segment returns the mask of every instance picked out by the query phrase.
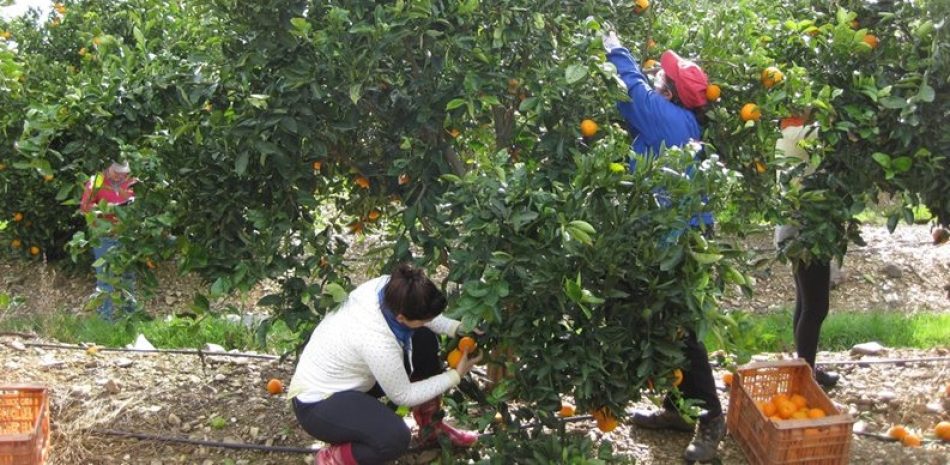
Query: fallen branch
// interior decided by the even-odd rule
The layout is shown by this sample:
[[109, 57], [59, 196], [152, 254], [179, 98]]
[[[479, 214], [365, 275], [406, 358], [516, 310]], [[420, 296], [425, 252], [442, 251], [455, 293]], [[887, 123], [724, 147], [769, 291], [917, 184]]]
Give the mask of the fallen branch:
[[53, 344], [45, 343], [34, 343], [26, 342], [23, 346], [58, 349], [69, 350], [86, 350], [92, 347], [96, 347], [98, 351], [105, 352], [157, 353], [173, 354], [196, 355], [200, 357], [238, 357], [269, 360], [279, 360], [279, 356], [256, 354], [226, 352], [206, 351], [198, 349], [140, 349], [112, 348], [88, 345]]

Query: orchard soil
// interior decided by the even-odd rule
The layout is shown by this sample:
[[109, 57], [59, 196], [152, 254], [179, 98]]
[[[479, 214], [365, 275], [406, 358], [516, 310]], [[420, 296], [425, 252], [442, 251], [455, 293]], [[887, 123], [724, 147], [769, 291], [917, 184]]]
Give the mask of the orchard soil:
[[[316, 444], [298, 426], [286, 399], [266, 393], [266, 382], [273, 377], [289, 382], [294, 361], [265, 361], [232, 357], [220, 358], [185, 355], [70, 351], [23, 346], [46, 339], [3, 334], [0, 338], [0, 363], [4, 384], [41, 384], [51, 388], [53, 428], [50, 464], [123, 464], [276, 465], [313, 463], [308, 455], [230, 450], [102, 436], [96, 432], [109, 429], [219, 441], [302, 447]], [[853, 365], [839, 367], [844, 381], [828, 393], [834, 402], [854, 415], [867, 432], [884, 432], [891, 424], [902, 424], [926, 438], [922, 448], [906, 448], [897, 443], [857, 435], [853, 436], [851, 464], [950, 464], [950, 444], [933, 440], [932, 428], [940, 420], [950, 420], [950, 362]], [[869, 246], [850, 250], [832, 293], [832, 310], [885, 310], [904, 313], [920, 311], [950, 312], [950, 300], [944, 287], [950, 282], [950, 246], [933, 247], [927, 226], [902, 226], [892, 235], [880, 226], [866, 226], [863, 232]], [[90, 276], [74, 277], [43, 264], [1, 260], [0, 265], [0, 291], [23, 300], [15, 309], [17, 313], [80, 312], [94, 284]], [[690, 438], [690, 434], [646, 431], [623, 425], [609, 434], [599, 432], [592, 421], [571, 424], [570, 429], [599, 441], [610, 440], [618, 454], [638, 463], [662, 465], [682, 463], [681, 455]], [[759, 311], [788, 308], [794, 300], [794, 286], [787, 266], [777, 264], [756, 274], [756, 293], [751, 299], [734, 294], [726, 299], [723, 307]], [[195, 277], [178, 277], [171, 264], [160, 264], [158, 274], [162, 287], [144, 304], [148, 312], [160, 315], [183, 310], [202, 285]], [[882, 358], [950, 357], [950, 340], [944, 346], [925, 350], [887, 349]], [[215, 303], [216, 308], [232, 307], [241, 312], [254, 312], [254, 302], [267, 291], [266, 285], [251, 293]], [[728, 436], [719, 450], [722, 464], [747, 464], [734, 441]], [[766, 254], [771, 253], [770, 237], [764, 233], [744, 239], [744, 247]], [[848, 352], [821, 352], [819, 360], [853, 359]], [[400, 460], [400, 464], [421, 463], [417, 454]], [[761, 354], [767, 358], [788, 358], [790, 354]], [[728, 402], [728, 392], [720, 385], [722, 402]], [[0, 311], [0, 320], [14, 315]], [[716, 370], [717, 380], [725, 372]]]

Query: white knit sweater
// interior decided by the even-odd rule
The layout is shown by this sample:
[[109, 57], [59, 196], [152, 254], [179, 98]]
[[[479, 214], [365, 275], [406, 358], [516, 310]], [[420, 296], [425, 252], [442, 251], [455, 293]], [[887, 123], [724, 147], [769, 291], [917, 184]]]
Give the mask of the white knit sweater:
[[[419, 382], [410, 382], [403, 363], [403, 350], [382, 314], [379, 299], [380, 291], [390, 279], [388, 275], [366, 282], [353, 290], [339, 309], [326, 315], [314, 331], [301, 356], [288, 391], [289, 395], [303, 402], [314, 402], [322, 400], [334, 393], [351, 390], [367, 392], [378, 382], [389, 399], [399, 405], [412, 407], [423, 403], [443, 393], [460, 382], [460, 375], [453, 369]], [[425, 326], [439, 334], [455, 335], [460, 322], [440, 315]]]

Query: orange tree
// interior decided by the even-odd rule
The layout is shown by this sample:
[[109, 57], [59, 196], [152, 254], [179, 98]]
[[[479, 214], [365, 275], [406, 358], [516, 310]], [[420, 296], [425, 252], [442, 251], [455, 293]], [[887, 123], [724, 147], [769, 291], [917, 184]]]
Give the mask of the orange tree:
[[[855, 3], [859, 29], [852, 29], [852, 13], [799, 1], [658, 2], [636, 15], [633, 2], [405, 1], [400, 2], [268, 0], [258, 2], [133, 0], [123, 3], [89, 0], [66, 3], [48, 16], [2, 24], [13, 37], [3, 48], [2, 138], [3, 191], [17, 201], [1, 208], [44, 212], [42, 233], [9, 221], [3, 239], [23, 236], [59, 249], [70, 235], [78, 253], [102, 231], [80, 229], [72, 204], [82, 183], [110, 158], [128, 158], [143, 182], [117, 233], [126, 246], [115, 252], [109, 266], [146, 270], [147, 261], [175, 257], [180, 269], [206, 276], [212, 297], [251, 287], [264, 278], [280, 281], [281, 291], [261, 301], [303, 335], [350, 287], [344, 256], [354, 236], [369, 231], [384, 237], [386, 263], [412, 259], [431, 268], [447, 265], [453, 312], [469, 325], [487, 320], [490, 344], [513, 356], [496, 360], [516, 370], [490, 399], [499, 405], [521, 399], [517, 417], [551, 419], [559, 395], [573, 395], [581, 407], [620, 409], [648, 383], [665, 390], [681, 360], [678, 351], [683, 330], [705, 331], [729, 321], [716, 313], [716, 297], [725, 283], [746, 283], [734, 267], [738, 252], [721, 240], [707, 240], [683, 228], [704, 192], [716, 211], [737, 211], [720, 228], [736, 232], [744, 216], [791, 221], [818, 214], [836, 221], [815, 229], [794, 255], [839, 255], [856, 231], [849, 219], [876, 191], [907, 192], [909, 202], [924, 201], [939, 215], [946, 211], [945, 135], [935, 127], [946, 108], [946, 29], [920, 18], [947, 13], [939, 2], [880, 4], [883, 12]], [[700, 59], [723, 95], [706, 110], [706, 160], [691, 183], [679, 176], [691, 154], [675, 152], [630, 174], [624, 168], [628, 148], [613, 102], [624, 95], [605, 62], [598, 35], [607, 27], [615, 28], [640, 59], [655, 59], [666, 47]], [[780, 196], [774, 173], [802, 168], [774, 156], [779, 119], [808, 109], [819, 136], [810, 148], [817, 171], [805, 188]], [[785, 79], [767, 88], [761, 84], [762, 70], [777, 66]], [[739, 110], [750, 102], [761, 108], [761, 120], [743, 122]], [[601, 128], [593, 137], [582, 137], [578, 126], [588, 118]], [[665, 191], [678, 201], [660, 209], [654, 194]], [[51, 173], [56, 177], [40, 189], [30, 183]], [[880, 38], [876, 49], [864, 41], [869, 29]], [[208, 309], [208, 298], [198, 297], [195, 309]]]

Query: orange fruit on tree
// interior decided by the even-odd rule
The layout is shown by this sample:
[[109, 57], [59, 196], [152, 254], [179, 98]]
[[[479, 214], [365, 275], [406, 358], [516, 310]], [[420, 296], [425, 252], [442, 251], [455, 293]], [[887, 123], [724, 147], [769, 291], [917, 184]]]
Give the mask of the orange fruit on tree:
[[40, 254], [41, 250], [39, 247], [35, 246], [31, 246], [29, 250], [29, 253], [34, 256], [36, 256]]
[[459, 341], [458, 346], [458, 350], [459, 350], [465, 353], [471, 353], [477, 348], [477, 343], [472, 337], [466, 336]]
[[280, 380], [275, 378], [276, 379], [271, 379], [267, 382], [266, 387], [267, 392], [273, 395], [281, 394], [284, 390], [284, 385]]
[[591, 413], [597, 424], [598, 429], [604, 432], [609, 432], [615, 429], [619, 424], [607, 407], [602, 407]]
[[643, 64], [643, 69], [648, 70], [656, 67], [657, 65], [657, 61], [653, 59], [647, 59]]
[[879, 44], [879, 40], [875, 35], [871, 34], [866, 34], [863, 39], [863, 42], [870, 46], [871, 50], [877, 48]]
[[51, 182], [54, 178], [54, 176], [52, 175], [44, 175], [43, 178], [45, 182]]
[[740, 113], [740, 117], [744, 122], [751, 121], [758, 121], [761, 117], [761, 111], [757, 105], [753, 103], [747, 103], [741, 108]]
[[320, 161], [315, 161], [312, 163], [312, 167], [314, 171], [318, 171], [321, 170], [322, 166], [322, 162]]
[[460, 136], [461, 132], [460, 130], [456, 128], [451, 128], [453, 129], [448, 130], [449, 135], [454, 139], [454, 138], [458, 138]]
[[722, 378], [723, 382], [727, 387], [732, 385], [734, 378], [734, 377], [733, 373], [725, 373]]
[[15, 222], [19, 222], [23, 220], [24, 219], [24, 215], [20, 212], [15, 212], [13, 216], [13, 221]]
[[590, 119], [586, 119], [581, 122], [580, 127], [580, 131], [583, 137], [588, 138], [592, 137], [598, 132], [599, 128], [596, 122]]
[[901, 440], [909, 434], [905, 427], [901, 425], [893, 425], [887, 432], [887, 436], [894, 439]]
[[463, 354], [459, 349], [454, 349], [449, 353], [447, 357], [447, 361], [448, 365], [452, 368], [456, 368], [461, 360]]
[[901, 439], [902, 444], [906, 447], [920, 447], [922, 443], [921, 439], [918, 435], [909, 433]]
[[12, 248], [17, 249], [18, 249], [22, 246], [22, 242], [18, 239], [13, 239], [10, 244]]
[[680, 369], [675, 369], [673, 372], [673, 385], [674, 387], [678, 387], [683, 381], [683, 379], [684, 375], [682, 370]]
[[562, 402], [561, 407], [558, 412], [558, 416], [566, 418], [566, 417], [570, 417], [574, 416], [576, 410], [574, 406], [570, 403]]
[[941, 421], [935, 426], [934, 430], [936, 437], [944, 441], [950, 441], [950, 421]]
[[808, 409], [808, 418], [814, 419], [826, 417], [826, 413], [820, 408], [810, 408], [812, 409]]
[[762, 71], [761, 78], [761, 82], [766, 89], [770, 89], [784, 80], [784, 75], [777, 67], [771, 66]]
[[755, 161], [754, 162], [754, 168], [756, 172], [756, 173], [761, 174], [765, 173], [767, 170], [767, 166], [762, 162], [758, 160], [757, 160]]
[[351, 223], [348, 226], [349, 231], [354, 234], [362, 234], [364, 230], [364, 224], [360, 221], [355, 221]]
[[406, 174], [400, 174], [398, 178], [398, 182], [399, 186], [408, 184], [410, 181], [410, 177]]
[[721, 93], [721, 89], [719, 85], [713, 84], [709, 84], [706, 89], [705, 94], [708, 101], [716, 101], [720, 99]]
[[634, 5], [634, 12], [639, 15], [645, 12], [650, 6], [650, 0], [635, 0]]
[[381, 215], [380, 211], [375, 209], [370, 211], [367, 215], [367, 219], [370, 221], [376, 221]]
[[361, 175], [361, 176], [356, 177], [354, 181], [357, 185], [363, 189], [367, 189], [370, 187], [370, 183], [369, 179]]

